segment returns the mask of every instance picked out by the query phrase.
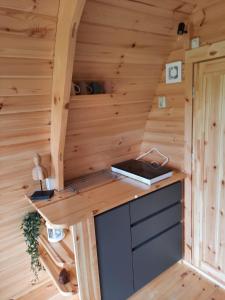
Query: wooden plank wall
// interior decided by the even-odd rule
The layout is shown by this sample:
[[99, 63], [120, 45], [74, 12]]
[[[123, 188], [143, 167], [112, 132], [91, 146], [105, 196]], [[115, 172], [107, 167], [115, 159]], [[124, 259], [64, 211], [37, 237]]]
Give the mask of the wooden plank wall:
[[[183, 55], [180, 45], [174, 47], [175, 28], [179, 20], [188, 17], [193, 8], [193, 1], [188, 0], [184, 1], [172, 0], [159, 1], [151, 0], [136, 1], [102, 0], [88, 0], [78, 36], [78, 52], [75, 58], [74, 73], [74, 80], [102, 80], [107, 81], [108, 95], [81, 97], [72, 98], [67, 135], [65, 163], [65, 171], [67, 179], [105, 168], [111, 163], [136, 155], [139, 151], [144, 131], [145, 121], [148, 119], [142, 150], [152, 145], [161, 147], [165, 153], [170, 155], [172, 162], [179, 167], [183, 168], [183, 111], [184, 105], [183, 84], [172, 87], [165, 86], [161, 78], [164, 61], [181, 59]], [[50, 100], [52, 72], [52, 63], [58, 6], [58, 0], [0, 0], [0, 141], [0, 199], [1, 203], [0, 236], [1, 270], [0, 299], [13, 299], [31, 288], [29, 281], [32, 275], [29, 271], [29, 263], [19, 229], [21, 219], [28, 206], [23, 196], [25, 191], [33, 184], [31, 178], [32, 158], [34, 151], [43, 154], [46, 164], [49, 158], [50, 116]], [[225, 2], [221, 0], [198, 0], [192, 16], [194, 26], [192, 35], [200, 35], [202, 44], [223, 40], [225, 36], [224, 19]], [[154, 96], [158, 94], [168, 95], [170, 108], [158, 111]], [[148, 114], [153, 97], [152, 111]], [[165, 140], [169, 145], [165, 149]], [[152, 117], [153, 123], [149, 122]]]
[[[184, 91], [185, 87], [184, 82], [176, 84], [168, 85], [165, 82], [165, 67], [161, 75], [161, 79], [156, 88], [151, 111], [150, 111], [146, 125], [145, 132], [141, 148], [142, 152], [149, 150], [152, 147], [156, 147], [163, 153], [168, 156], [170, 160], [170, 164], [179, 169], [183, 169], [184, 155], [184, 103], [185, 105], [184, 96]], [[177, 49], [172, 50], [166, 62], [178, 61], [179, 60], [184, 61], [184, 49], [182, 43], [177, 43]], [[167, 108], [162, 109], [158, 108], [158, 96], [166, 96], [167, 102]]]
[[[169, 85], [165, 85], [165, 70], [163, 70], [160, 82], [158, 84], [155, 93], [152, 108], [149, 114], [141, 149], [144, 151], [153, 146], [157, 146], [162, 152], [169, 156], [171, 165], [183, 170], [184, 165], [184, 107], [185, 101], [184, 86], [184, 80], [181, 84]], [[225, 40], [225, 24], [224, 20], [225, 2], [222, 0], [198, 0], [192, 14], [190, 19], [193, 28], [191, 34], [193, 37], [198, 36], [200, 37], [201, 45], [218, 41]], [[167, 62], [170, 62], [178, 60], [184, 60], [184, 46], [181, 41], [176, 43], [175, 47], [168, 57]], [[157, 96], [159, 95], [166, 96], [168, 101], [168, 107], [165, 109], [159, 109]]]
[[73, 97], [70, 105], [68, 126], [65, 153], [65, 178], [70, 179], [108, 167], [111, 163], [137, 156], [140, 151], [140, 146], [143, 136], [145, 125], [156, 85], [159, 80], [163, 64], [171, 51], [176, 35], [177, 22], [188, 17], [194, 6], [188, 1], [182, 1], [182, 6], [178, 0], [168, 1], [150, 1], [88, 0], [84, 12], [78, 33], [78, 41], [74, 67], [74, 80], [89, 81], [95, 80], [105, 82], [108, 94], [97, 96], [81, 96]]
[[[30, 271], [29, 258], [25, 251], [25, 246], [19, 228], [23, 214], [30, 209], [27, 202], [24, 198], [24, 193], [33, 183], [31, 177], [32, 157], [35, 152], [39, 152], [43, 157], [43, 164], [49, 163], [50, 151], [49, 142], [50, 130], [51, 84], [52, 79], [53, 55], [59, 0], [41, 0], [37, 1], [27, 0], [0, 0], [0, 131], [0, 201], [1, 205], [0, 216], [0, 267], [0, 299], [13, 299], [22, 294], [29, 291], [32, 287], [30, 282], [32, 275]], [[41, 282], [46, 279], [43, 275]]]

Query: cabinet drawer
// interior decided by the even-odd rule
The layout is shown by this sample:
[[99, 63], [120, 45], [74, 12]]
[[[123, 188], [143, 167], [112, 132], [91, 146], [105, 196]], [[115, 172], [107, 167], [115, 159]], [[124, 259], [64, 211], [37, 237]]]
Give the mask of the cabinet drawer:
[[164, 231], [170, 227], [176, 224], [181, 221], [181, 203], [179, 203], [155, 215], [140, 223], [139, 223], [131, 228], [132, 238], [132, 248], [136, 247], [147, 240], [150, 239]]
[[182, 258], [182, 227], [180, 223], [174, 227], [161, 235], [133, 251], [133, 260], [134, 282], [134, 287], [136, 291], [148, 283], [162, 272], [171, 266]]
[[181, 193], [181, 181], [176, 183], [149, 194], [131, 202], [130, 205], [131, 224], [132, 224], [141, 220], [173, 204], [180, 201], [182, 196]]

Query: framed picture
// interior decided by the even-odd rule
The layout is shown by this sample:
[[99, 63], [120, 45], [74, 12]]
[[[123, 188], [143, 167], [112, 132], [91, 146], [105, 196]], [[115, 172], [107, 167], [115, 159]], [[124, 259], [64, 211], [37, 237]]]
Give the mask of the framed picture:
[[166, 84], [170, 84], [182, 82], [182, 63], [181, 61], [177, 61], [172, 63], [166, 64]]

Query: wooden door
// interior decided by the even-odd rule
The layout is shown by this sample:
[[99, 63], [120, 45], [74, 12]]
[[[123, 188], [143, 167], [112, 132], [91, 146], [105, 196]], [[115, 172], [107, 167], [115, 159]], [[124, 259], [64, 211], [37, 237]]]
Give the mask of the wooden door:
[[222, 281], [225, 282], [225, 59], [220, 59], [216, 60], [200, 63], [195, 66], [195, 90], [193, 120], [193, 186], [194, 224], [193, 228], [194, 246], [194, 264], [204, 271]]

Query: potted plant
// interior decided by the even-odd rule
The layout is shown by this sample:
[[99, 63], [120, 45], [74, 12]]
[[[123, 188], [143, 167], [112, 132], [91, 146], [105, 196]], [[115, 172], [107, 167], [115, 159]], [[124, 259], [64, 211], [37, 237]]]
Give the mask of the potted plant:
[[25, 242], [27, 246], [27, 248], [26, 252], [30, 255], [31, 259], [31, 270], [32, 270], [34, 274], [34, 278], [32, 281], [33, 285], [34, 284], [38, 281], [39, 277], [38, 276], [39, 271], [43, 270], [39, 257], [39, 244], [38, 240], [40, 233], [40, 228], [42, 223], [41, 218], [41, 217], [38, 212], [28, 212], [24, 217], [21, 224], [21, 228], [25, 239]]

